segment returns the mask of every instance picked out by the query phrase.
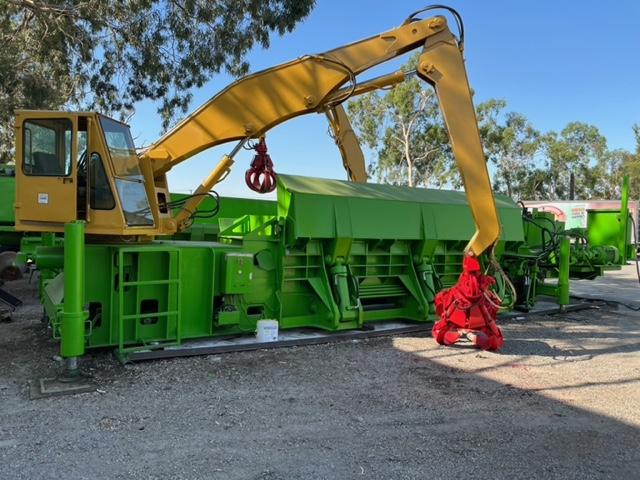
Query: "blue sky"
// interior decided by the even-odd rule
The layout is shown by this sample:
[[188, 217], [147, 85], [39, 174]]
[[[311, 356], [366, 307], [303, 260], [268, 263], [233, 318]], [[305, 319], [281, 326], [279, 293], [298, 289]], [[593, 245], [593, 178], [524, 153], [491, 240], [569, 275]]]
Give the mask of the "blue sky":
[[[465, 23], [465, 59], [476, 102], [492, 98], [504, 98], [508, 103], [508, 110], [524, 113], [539, 130], [560, 130], [570, 121], [578, 120], [596, 125], [608, 139], [610, 148], [635, 148], [631, 126], [640, 121], [640, 2], [625, 0], [607, 3], [600, 1], [475, 1], [468, 0], [445, 2], [460, 12]], [[412, 12], [428, 4], [427, 0], [397, 0], [393, 2], [374, 0], [317, 0], [316, 7], [309, 17], [291, 33], [281, 37], [274, 36], [268, 51], [257, 47], [248, 56], [253, 72], [311, 53], [319, 53], [390, 29], [398, 25]], [[269, 150], [278, 172], [341, 179], [345, 178], [339, 154], [328, 133], [324, 115], [313, 114], [294, 119], [272, 130], [267, 136]], [[222, 154], [232, 149], [230, 144], [204, 152], [173, 169], [169, 174], [171, 191], [188, 191], [196, 187], [215, 165]], [[145, 102], [137, 106], [137, 112], [130, 122], [137, 144], [149, 144], [159, 137], [160, 121], [153, 103]], [[244, 185], [244, 173], [252, 158], [251, 152], [243, 151], [237, 156], [234, 170], [228, 179], [216, 188], [223, 195], [252, 196], [252, 192]], [[218, 75], [202, 88], [194, 91], [193, 110], [233, 80], [228, 75]], [[398, 69], [400, 61], [371, 73], [375, 75]]]

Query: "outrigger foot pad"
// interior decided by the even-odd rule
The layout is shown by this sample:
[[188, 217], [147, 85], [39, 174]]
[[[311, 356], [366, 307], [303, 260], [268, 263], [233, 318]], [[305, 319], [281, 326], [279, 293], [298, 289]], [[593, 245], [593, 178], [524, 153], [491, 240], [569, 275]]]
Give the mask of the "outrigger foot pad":
[[90, 376], [77, 372], [71, 372], [65, 371], [64, 373], [54, 378], [44, 378], [33, 380], [29, 382], [29, 395], [31, 400], [56, 396], [71, 395], [96, 391], [98, 386]]

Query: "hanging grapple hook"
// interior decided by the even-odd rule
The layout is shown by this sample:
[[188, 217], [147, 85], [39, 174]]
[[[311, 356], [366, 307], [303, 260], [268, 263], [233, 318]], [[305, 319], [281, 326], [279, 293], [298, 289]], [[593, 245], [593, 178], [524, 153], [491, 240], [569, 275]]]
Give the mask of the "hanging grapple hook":
[[245, 174], [245, 180], [248, 187], [254, 191], [261, 193], [267, 193], [273, 191], [276, 187], [276, 176], [270, 156], [267, 152], [267, 146], [264, 137], [260, 137], [259, 141], [253, 148], [256, 152], [250, 167]]
[[463, 264], [463, 271], [456, 285], [448, 289], [443, 290], [436, 295], [435, 300], [436, 313], [440, 316], [440, 320], [433, 326], [432, 335], [439, 344], [451, 345], [457, 342], [460, 338], [465, 337], [470, 340], [476, 347], [486, 350], [498, 350], [503, 344], [503, 337], [500, 329], [496, 324], [497, 313], [501, 303], [499, 297], [489, 288], [495, 284], [495, 279], [482, 273], [479, 262], [475, 256], [465, 256]]

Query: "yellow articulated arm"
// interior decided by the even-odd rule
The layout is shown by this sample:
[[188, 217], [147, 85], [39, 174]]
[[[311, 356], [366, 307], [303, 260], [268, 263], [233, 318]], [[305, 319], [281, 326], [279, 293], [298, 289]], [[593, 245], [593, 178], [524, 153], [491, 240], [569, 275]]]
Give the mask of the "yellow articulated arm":
[[[442, 31], [449, 31], [444, 16], [408, 23], [390, 31], [322, 54], [307, 56], [242, 78], [219, 93], [152, 145], [143, 155], [152, 160], [155, 174], [166, 173], [174, 166], [200, 152], [216, 145], [248, 137], [256, 138], [280, 123], [299, 115], [325, 110], [331, 106], [325, 101], [341, 87], [350, 82], [354, 90], [356, 76], [370, 68], [423, 45], [426, 39]], [[331, 101], [338, 103], [349, 97], [348, 90], [342, 99], [333, 97]]]
[[[314, 112], [326, 112], [350, 178], [354, 181], [367, 181], [363, 156], [344, 110], [339, 104], [352, 96], [395, 84], [404, 79], [404, 73], [398, 72], [358, 84], [355, 77], [368, 69], [419, 47], [424, 47], [417, 70], [418, 76], [435, 87], [448, 131], [454, 155], [461, 174], [477, 230], [466, 249], [471, 254], [478, 256], [496, 242], [500, 234], [500, 226], [480, 138], [460, 44], [448, 28], [446, 19], [440, 15], [424, 20], [414, 18], [414, 14], [399, 27], [382, 34], [322, 54], [308, 56], [244, 77], [223, 90], [161, 138], [142, 155], [150, 161], [155, 176], [162, 176], [173, 167], [205, 149], [234, 140], [243, 141], [249, 138], [257, 138], [273, 127], [296, 116]], [[211, 189], [220, 178], [213, 174], [197, 190]], [[195, 199], [181, 215], [186, 218], [199, 202]], [[449, 9], [460, 23], [457, 13]]]
[[359, 183], [367, 183], [367, 177], [363, 153], [356, 135], [352, 128], [351, 124], [342, 105], [337, 105], [327, 111], [326, 114], [332, 131], [332, 135], [340, 151], [343, 160], [343, 164], [350, 180]]
[[449, 31], [443, 31], [436, 36], [430, 38], [419, 60], [417, 71], [417, 75], [434, 86], [446, 125], [455, 159], [462, 178], [467, 198], [477, 230], [464, 251], [478, 256], [492, 246], [500, 237], [500, 224], [479, 133], [475, 111], [464, 65], [464, 60], [456, 39]]

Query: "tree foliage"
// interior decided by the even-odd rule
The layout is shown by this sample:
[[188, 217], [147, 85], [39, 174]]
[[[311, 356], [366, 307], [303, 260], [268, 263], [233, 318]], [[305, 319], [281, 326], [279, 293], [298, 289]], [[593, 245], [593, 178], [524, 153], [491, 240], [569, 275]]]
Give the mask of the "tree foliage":
[[535, 156], [540, 147], [540, 134], [522, 114], [511, 112], [501, 115], [507, 103], [503, 100], [491, 99], [478, 105], [477, 113], [481, 137], [486, 157], [494, 166], [493, 182], [495, 191], [512, 196], [517, 192], [522, 193], [526, 191], [533, 194], [537, 187], [537, 182], [532, 181], [531, 174], [535, 169]]
[[247, 73], [249, 66], [245, 60], [246, 53], [256, 44], [268, 47], [271, 33], [285, 34], [310, 13], [315, 0], [0, 0], [0, 144], [5, 152], [10, 151], [13, 110], [20, 108], [55, 109], [66, 107], [82, 107], [127, 117], [133, 110], [136, 102], [146, 99], [158, 101], [164, 129], [189, 107], [192, 87], [200, 87], [214, 74], [224, 71], [236, 76]]
[[[413, 186], [426, 185], [440, 185], [446, 182], [450, 168], [451, 155], [446, 132], [439, 111], [434, 91], [423, 88], [420, 81], [413, 78], [383, 93], [377, 92], [368, 93], [349, 102], [348, 109], [354, 126], [365, 146], [376, 152], [377, 162], [370, 164], [370, 173], [381, 182]], [[417, 57], [413, 57], [406, 69], [413, 69]]]
[[607, 152], [607, 143], [606, 139], [595, 126], [579, 122], [570, 122], [560, 133], [550, 132], [543, 139], [546, 158], [547, 169], [550, 173], [548, 181], [554, 198], [561, 199], [588, 198], [596, 191], [596, 186], [602, 173]]
[[635, 150], [633, 153], [624, 151], [621, 152], [622, 158], [621, 173], [630, 177], [630, 193], [633, 198], [640, 198], [640, 124], [636, 124], [632, 126], [636, 144]]

